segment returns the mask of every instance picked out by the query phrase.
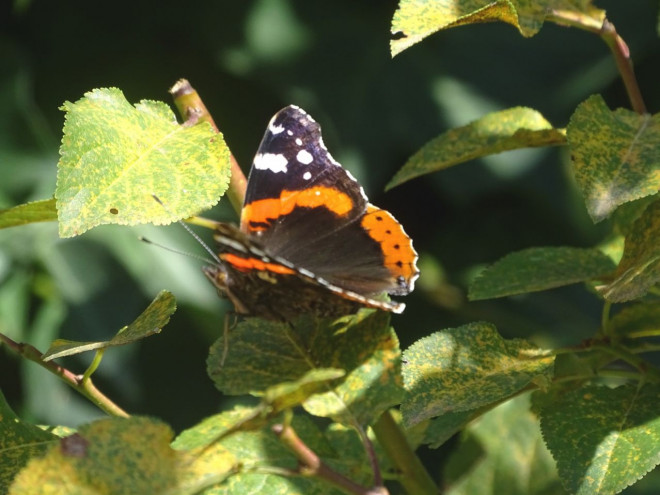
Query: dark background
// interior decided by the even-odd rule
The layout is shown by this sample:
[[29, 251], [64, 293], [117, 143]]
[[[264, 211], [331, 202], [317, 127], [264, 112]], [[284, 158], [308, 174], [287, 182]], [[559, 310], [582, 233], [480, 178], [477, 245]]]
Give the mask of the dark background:
[[[511, 26], [496, 23], [463, 27], [439, 33], [392, 59], [389, 53], [390, 22], [397, 2], [344, 0], [330, 3], [281, 0], [194, 2], [56, 2], [18, 1], [0, 6], [0, 208], [53, 196], [63, 114], [58, 108], [66, 100], [75, 101], [92, 88], [118, 86], [133, 104], [142, 99], [169, 101], [168, 88], [180, 77], [188, 78], [201, 95], [246, 173], [270, 115], [290, 102], [302, 106], [321, 123], [329, 150], [364, 184], [372, 202], [393, 212], [414, 240], [423, 274], [404, 314], [392, 318], [403, 348], [433, 331], [478, 320], [494, 322], [503, 335], [526, 337], [541, 345], [575, 344], [598, 329], [601, 302], [580, 286], [487, 302], [469, 303], [464, 299], [467, 283], [480, 268], [514, 250], [541, 245], [594, 246], [609, 233], [608, 223], [593, 226], [573, 185], [565, 149], [539, 149], [502, 154], [417, 179], [384, 194], [384, 185], [416, 150], [436, 135], [493, 111], [521, 105], [537, 109], [557, 127], [565, 127], [576, 105], [594, 93], [602, 93], [611, 108], [630, 107], [607, 46], [593, 34], [548, 24], [534, 37], [526, 40]], [[161, 416], [178, 431], [229, 405], [205, 375], [207, 348], [221, 332], [226, 308], [200, 273], [200, 262], [139, 243], [139, 234], [173, 247], [203, 254], [202, 250], [177, 226], [162, 228], [104, 226], [72, 239], [58, 239], [55, 224], [40, 224], [0, 231], [0, 331], [45, 350], [56, 336], [78, 340], [105, 340], [138, 315], [162, 288], [175, 293], [180, 307], [163, 332], [129, 348], [109, 350], [95, 378], [97, 385], [127, 411]], [[0, 350], [0, 388], [20, 415], [32, 421], [73, 426], [102, 414], [41, 369]], [[660, 52], [656, 30], [658, 2], [642, 0], [597, 1], [630, 47], [642, 91], [650, 113], [658, 109]], [[209, 216], [229, 220], [237, 218], [224, 200]], [[89, 357], [63, 360], [73, 371], [83, 372]], [[209, 232], [199, 233], [210, 243]]]

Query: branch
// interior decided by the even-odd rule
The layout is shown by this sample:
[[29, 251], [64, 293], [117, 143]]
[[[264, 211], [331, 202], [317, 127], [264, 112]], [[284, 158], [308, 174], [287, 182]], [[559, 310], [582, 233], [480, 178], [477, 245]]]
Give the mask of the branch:
[[399, 425], [397, 424], [389, 411], [385, 411], [372, 427], [378, 441], [388, 456], [401, 472], [400, 482], [409, 494], [436, 495], [441, 492], [433, 480], [411, 448]]
[[[186, 121], [203, 122], [208, 122], [216, 132], [220, 132], [211, 115], [204, 104], [199, 95], [186, 79], [180, 79], [170, 90], [175, 104], [181, 115]], [[235, 211], [240, 215], [245, 195], [247, 182], [246, 178], [232, 153], [230, 154], [231, 166], [231, 177], [228, 191], [227, 193], [230, 201]]]
[[97, 389], [90, 378], [83, 379], [83, 375], [76, 375], [65, 368], [51, 361], [44, 361], [42, 358], [42, 353], [32, 345], [23, 343], [18, 343], [6, 336], [0, 333], [0, 343], [4, 343], [7, 348], [16, 354], [24, 358], [34, 362], [57, 376], [68, 385], [85, 397], [106, 413], [113, 416], [124, 417], [130, 417], [127, 413]]
[[298, 471], [291, 473], [309, 477], [315, 477], [326, 481], [351, 494], [362, 495], [387, 495], [388, 491], [382, 486], [375, 487], [370, 489], [364, 487], [335, 471], [322, 462], [316, 453], [311, 450], [300, 438], [289, 424], [277, 424], [272, 427], [273, 431], [286, 446], [292, 451], [300, 463]]
[[562, 25], [574, 27], [599, 35], [603, 41], [607, 44], [611, 51], [627, 92], [632, 107], [634, 111], [640, 114], [648, 113], [635, 76], [628, 46], [622, 38], [617, 33], [613, 24], [606, 19], [599, 23], [594, 18], [587, 15], [572, 11], [553, 10], [551, 14], [547, 16], [548, 19]]

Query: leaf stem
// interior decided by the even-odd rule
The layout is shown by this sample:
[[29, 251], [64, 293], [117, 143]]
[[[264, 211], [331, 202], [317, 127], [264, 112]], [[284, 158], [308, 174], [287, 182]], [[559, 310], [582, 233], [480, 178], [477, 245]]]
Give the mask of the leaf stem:
[[389, 411], [385, 411], [372, 427], [378, 441], [388, 456], [400, 470], [402, 475], [399, 480], [409, 494], [437, 495], [440, 491], [426, 469], [413, 451], [400, 427], [396, 422]]
[[646, 107], [637, 82], [630, 56], [630, 51], [626, 43], [618, 34], [613, 24], [605, 17], [601, 23], [592, 17], [574, 11], [554, 9], [546, 18], [561, 25], [575, 27], [599, 35], [611, 50], [614, 60], [627, 92], [633, 110], [639, 114], [647, 113]]
[[293, 453], [300, 463], [300, 467], [294, 474], [305, 476], [313, 476], [328, 482], [350, 494], [363, 495], [374, 495], [379, 494], [383, 495], [388, 493], [384, 487], [376, 487], [372, 489], [366, 488], [358, 484], [332, 469], [322, 462], [316, 453], [311, 450], [300, 438], [292, 427], [288, 424], [277, 424], [272, 427], [273, 431], [279, 438]]
[[75, 374], [63, 367], [58, 365], [51, 361], [44, 361], [42, 357], [42, 353], [32, 345], [24, 343], [17, 343], [5, 335], [0, 333], [0, 343], [2, 343], [10, 350], [16, 354], [26, 359], [34, 362], [57, 376], [68, 385], [85, 397], [106, 413], [113, 416], [124, 417], [130, 417], [127, 413], [96, 388], [89, 376], [85, 381], [84, 376]]
[[[172, 96], [175, 104], [181, 115], [186, 120], [192, 117], [198, 121], [208, 122], [216, 132], [220, 132], [211, 115], [208, 111], [201, 98], [197, 92], [186, 79], [179, 79], [170, 90]], [[230, 154], [231, 168], [231, 176], [229, 188], [227, 193], [231, 204], [235, 211], [240, 215], [245, 195], [247, 180], [236, 160], [232, 153]]]
[[80, 381], [83, 385], [92, 378], [91, 376], [96, 370], [100, 364], [104, 354], [105, 349], [100, 349], [95, 352], [95, 355], [91, 363], [87, 369], [84, 373]]
[[655, 383], [660, 383], [660, 370], [654, 367], [647, 361], [626, 349], [619, 346], [598, 345], [594, 345], [594, 348], [610, 354], [627, 363], [638, 370], [643, 375]]

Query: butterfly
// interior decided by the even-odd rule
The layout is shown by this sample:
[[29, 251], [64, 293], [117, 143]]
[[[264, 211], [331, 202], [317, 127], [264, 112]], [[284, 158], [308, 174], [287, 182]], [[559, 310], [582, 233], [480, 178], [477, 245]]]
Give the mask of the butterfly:
[[417, 254], [399, 222], [388, 212], [369, 203], [363, 189], [354, 177], [331, 156], [324, 145], [319, 124], [301, 108], [291, 105], [277, 112], [270, 121], [252, 164], [239, 226], [220, 222], [214, 231], [219, 263], [204, 267], [204, 272], [221, 294], [232, 302], [237, 313], [279, 321], [290, 321], [301, 314], [313, 314], [323, 318], [351, 314], [364, 307], [399, 313], [403, 312], [404, 304], [374, 298], [379, 294], [404, 295], [412, 291], [420, 272], [416, 266]]

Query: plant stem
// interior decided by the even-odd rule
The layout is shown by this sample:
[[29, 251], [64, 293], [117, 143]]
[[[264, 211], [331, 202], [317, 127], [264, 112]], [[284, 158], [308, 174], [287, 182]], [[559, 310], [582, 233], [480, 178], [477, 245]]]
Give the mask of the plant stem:
[[42, 358], [42, 353], [32, 345], [23, 343], [18, 343], [6, 336], [0, 333], [0, 342], [4, 343], [8, 349], [20, 356], [36, 363], [57, 376], [79, 393], [84, 396], [98, 407], [109, 415], [121, 417], [130, 417], [127, 413], [96, 388], [90, 379], [83, 380], [83, 376], [75, 374], [63, 367], [58, 365], [51, 361], [44, 361]]
[[[175, 104], [181, 115], [185, 120], [192, 116], [199, 121], [208, 122], [216, 132], [220, 132], [211, 115], [204, 104], [199, 95], [186, 79], [180, 79], [170, 90]], [[233, 155], [230, 152], [231, 170], [231, 176], [229, 188], [227, 194], [231, 204], [235, 211], [240, 215], [245, 195], [247, 182], [246, 178]]]
[[599, 35], [611, 50], [618, 70], [625, 86], [633, 110], [641, 115], [647, 113], [645, 104], [635, 76], [628, 46], [616, 31], [614, 25], [605, 18], [601, 21], [597, 18], [579, 12], [566, 10], [554, 10], [547, 17], [547, 19], [562, 25], [574, 27]]
[[365, 488], [339, 473], [335, 471], [322, 462], [316, 453], [311, 450], [300, 438], [289, 424], [278, 424], [273, 426], [273, 431], [280, 439], [293, 453], [301, 464], [296, 474], [316, 477], [332, 484], [350, 494], [361, 495], [374, 495], [379, 494], [384, 495], [388, 493], [384, 487], [376, 487], [372, 489]]
[[409, 494], [414, 495], [436, 495], [441, 492], [433, 480], [409, 445], [407, 440], [400, 427], [396, 422], [389, 411], [385, 411], [372, 427], [378, 441], [388, 456], [400, 470], [402, 475], [399, 480]]

